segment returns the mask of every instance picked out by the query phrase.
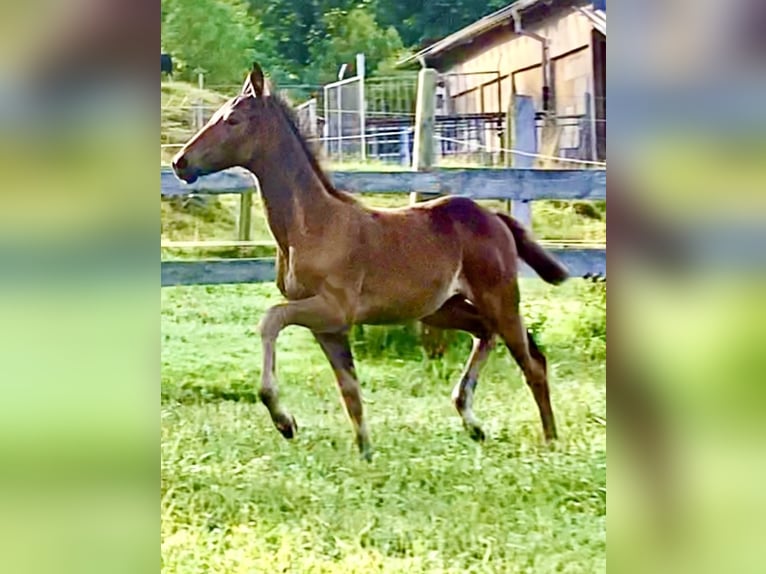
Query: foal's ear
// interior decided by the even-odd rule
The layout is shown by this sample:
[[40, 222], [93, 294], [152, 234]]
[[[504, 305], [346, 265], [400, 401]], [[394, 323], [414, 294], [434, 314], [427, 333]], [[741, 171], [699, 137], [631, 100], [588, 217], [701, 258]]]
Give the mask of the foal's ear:
[[263, 71], [258, 63], [254, 61], [252, 70], [245, 80], [242, 89], [242, 95], [249, 95], [260, 98], [268, 94], [268, 88], [265, 80]]

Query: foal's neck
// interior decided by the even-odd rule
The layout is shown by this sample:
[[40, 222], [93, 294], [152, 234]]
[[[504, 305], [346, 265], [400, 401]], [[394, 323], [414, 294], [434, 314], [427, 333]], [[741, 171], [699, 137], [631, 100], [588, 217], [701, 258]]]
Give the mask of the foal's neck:
[[310, 240], [310, 236], [319, 233], [322, 227], [329, 222], [334, 201], [320, 177], [316, 172], [298, 135], [293, 132], [288, 125], [284, 125], [273, 137], [268, 150], [251, 159], [250, 165], [245, 166], [258, 177], [261, 193], [266, 209], [269, 226], [281, 250], [286, 254], [290, 246], [294, 247], [302, 240]]

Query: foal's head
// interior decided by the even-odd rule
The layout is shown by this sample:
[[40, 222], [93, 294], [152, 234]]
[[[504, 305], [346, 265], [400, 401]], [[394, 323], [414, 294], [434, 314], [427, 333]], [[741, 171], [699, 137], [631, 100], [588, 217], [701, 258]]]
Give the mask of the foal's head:
[[245, 166], [254, 158], [264, 153], [276, 141], [273, 136], [278, 128], [279, 115], [266, 85], [263, 72], [258, 64], [254, 62], [252, 71], [246, 78], [240, 93], [223, 104], [204, 127], [177, 153], [172, 162], [173, 169], [178, 177], [189, 183], [194, 182], [198, 177], [236, 166]]

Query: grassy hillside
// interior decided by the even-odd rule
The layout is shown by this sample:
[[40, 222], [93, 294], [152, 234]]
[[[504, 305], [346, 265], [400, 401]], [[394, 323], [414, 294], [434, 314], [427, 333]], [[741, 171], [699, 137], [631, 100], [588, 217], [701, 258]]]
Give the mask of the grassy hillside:
[[[194, 132], [194, 107], [199, 104], [205, 109], [207, 114], [216, 109], [230, 97], [213, 91], [198, 88], [190, 84], [182, 82], [167, 81], [161, 83], [161, 128], [160, 132], [161, 144], [183, 144]], [[173, 150], [163, 150], [161, 157], [161, 163], [167, 163], [174, 152]]]

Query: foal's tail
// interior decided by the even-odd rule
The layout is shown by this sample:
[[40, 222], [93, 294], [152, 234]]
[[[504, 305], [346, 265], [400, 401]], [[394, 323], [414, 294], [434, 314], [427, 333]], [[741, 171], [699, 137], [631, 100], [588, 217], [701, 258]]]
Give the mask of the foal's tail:
[[569, 277], [569, 273], [565, 266], [558, 261], [535, 240], [524, 226], [513, 218], [503, 213], [497, 212], [496, 214], [509, 228], [514, 238], [519, 256], [546, 282], [557, 285], [563, 282]]

